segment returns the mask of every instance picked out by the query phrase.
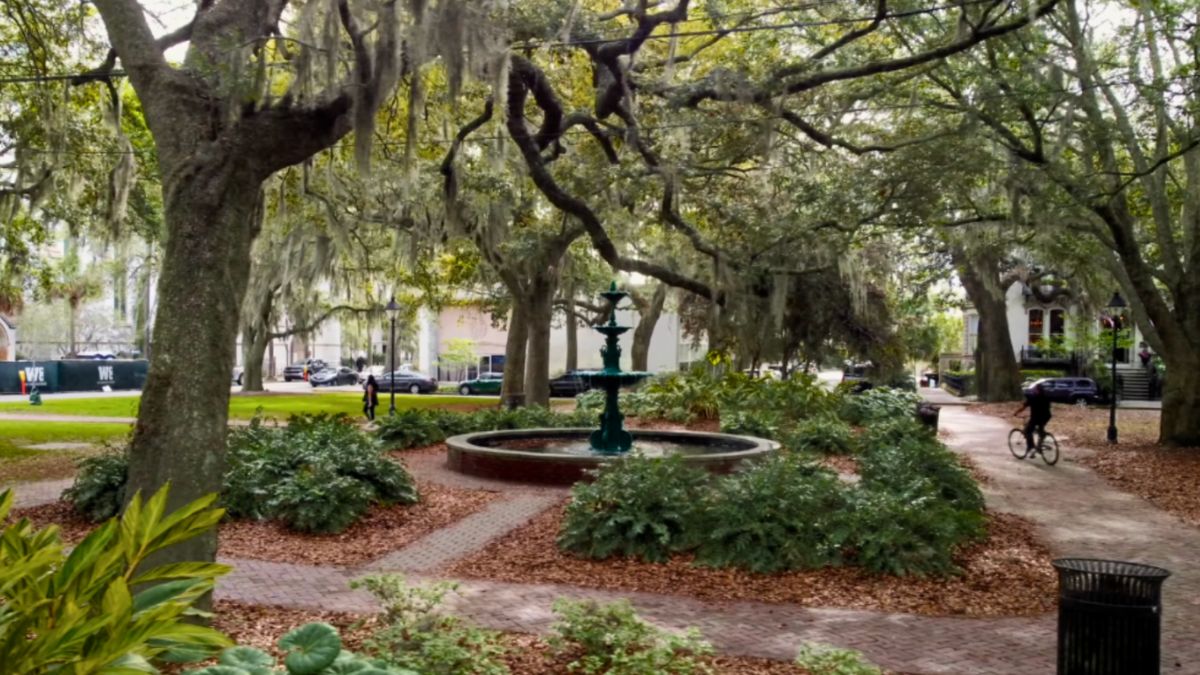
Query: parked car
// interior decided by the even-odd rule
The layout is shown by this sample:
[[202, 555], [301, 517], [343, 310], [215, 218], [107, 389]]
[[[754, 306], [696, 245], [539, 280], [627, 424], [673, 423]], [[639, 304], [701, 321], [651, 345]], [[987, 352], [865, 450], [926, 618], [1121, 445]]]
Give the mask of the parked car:
[[326, 368], [327, 364], [323, 361], [319, 359], [308, 359], [302, 363], [288, 365], [284, 369], [283, 373], [285, 382], [289, 382], [295, 380], [305, 380], [307, 376]]
[[489, 373], [483, 373], [478, 377], [474, 379], [461, 382], [458, 387], [458, 391], [465, 396], [480, 394], [499, 394], [501, 390], [503, 381], [503, 373], [487, 372]]
[[1048, 398], [1055, 402], [1076, 404], [1077, 403], [1096, 403], [1102, 400], [1101, 392], [1096, 382], [1089, 378], [1061, 377], [1063, 378], [1045, 378], [1037, 380], [1029, 385], [1028, 389], [1040, 384]]
[[431, 393], [437, 391], [437, 381], [430, 377], [417, 371], [409, 370], [399, 370], [392, 373], [385, 373], [376, 378], [380, 391], [407, 391], [412, 394]]
[[348, 367], [341, 367], [339, 368], [327, 367], [309, 375], [309, 382], [313, 387], [324, 386], [351, 385], [359, 383], [359, 373]]
[[581, 375], [581, 371], [569, 371], [559, 376], [549, 380], [550, 394], [553, 397], [574, 397], [581, 393], [588, 391], [596, 387], [592, 385], [589, 379]]

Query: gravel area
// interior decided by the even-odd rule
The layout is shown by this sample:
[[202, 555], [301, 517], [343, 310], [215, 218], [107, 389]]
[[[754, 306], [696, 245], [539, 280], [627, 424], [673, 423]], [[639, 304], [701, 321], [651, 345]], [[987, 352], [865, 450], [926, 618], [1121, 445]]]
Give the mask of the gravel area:
[[1031, 523], [1010, 514], [991, 514], [987, 540], [963, 550], [957, 558], [964, 573], [950, 578], [905, 578], [877, 575], [849, 567], [770, 574], [755, 574], [739, 570], [694, 567], [690, 555], [679, 555], [663, 565], [622, 558], [597, 561], [580, 559], [560, 551], [554, 543], [562, 520], [562, 509], [549, 509], [527, 525], [499, 539], [481, 551], [450, 566], [449, 576], [482, 578], [521, 583], [542, 583], [692, 596], [711, 601], [757, 601], [931, 615], [959, 615], [983, 617], [1040, 615], [1055, 609], [1057, 588], [1048, 550], [1037, 541]]
[[[1155, 410], [1137, 410], [1121, 409], [1117, 410], [1118, 445], [1107, 443], [1109, 412], [1105, 407], [1056, 406], [1048, 428], [1065, 445], [1086, 450], [1074, 459], [1093, 470], [1118, 489], [1137, 495], [1191, 525], [1200, 527], [1200, 448], [1170, 448], [1158, 444], [1160, 412]], [[1023, 424], [1024, 418], [1011, 417], [1018, 404], [1004, 403], [972, 405], [973, 410]], [[1071, 459], [1072, 450], [1065, 450], [1064, 455]]]

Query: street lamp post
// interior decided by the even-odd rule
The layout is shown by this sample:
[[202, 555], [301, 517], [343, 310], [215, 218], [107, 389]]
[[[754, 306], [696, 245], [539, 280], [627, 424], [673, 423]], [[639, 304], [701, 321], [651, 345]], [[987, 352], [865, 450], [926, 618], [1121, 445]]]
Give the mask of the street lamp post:
[[1108, 305], [1112, 330], [1111, 378], [1112, 388], [1110, 399], [1110, 420], [1107, 432], [1107, 439], [1110, 444], [1115, 444], [1118, 440], [1118, 431], [1116, 425], [1117, 387], [1117, 374], [1118, 322], [1120, 311], [1128, 305], [1118, 291], [1114, 293]]
[[389, 415], [394, 415], [396, 411], [395, 400], [395, 340], [396, 318], [399, 311], [400, 307], [393, 296], [385, 308], [390, 320], [389, 365], [389, 380], [390, 400]]

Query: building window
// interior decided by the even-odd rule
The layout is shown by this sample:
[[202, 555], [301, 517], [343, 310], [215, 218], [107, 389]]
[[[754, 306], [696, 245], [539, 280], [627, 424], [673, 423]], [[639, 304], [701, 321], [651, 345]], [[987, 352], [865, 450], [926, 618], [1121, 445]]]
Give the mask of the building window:
[[1028, 344], [1032, 346], [1038, 344], [1042, 341], [1044, 333], [1044, 312], [1040, 309], [1030, 309], [1028, 315]]
[[1061, 309], [1051, 309], [1049, 315], [1049, 334], [1052, 339], [1061, 341], [1065, 336], [1065, 310]]

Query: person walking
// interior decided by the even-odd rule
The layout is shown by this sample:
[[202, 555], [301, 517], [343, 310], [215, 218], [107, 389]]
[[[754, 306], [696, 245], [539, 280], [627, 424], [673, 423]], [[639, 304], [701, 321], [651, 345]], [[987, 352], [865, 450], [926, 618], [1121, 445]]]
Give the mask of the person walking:
[[366, 417], [370, 421], [374, 421], [375, 417], [375, 410], [378, 405], [378, 385], [373, 375], [369, 375], [364, 386], [363, 404], [363, 411]]

